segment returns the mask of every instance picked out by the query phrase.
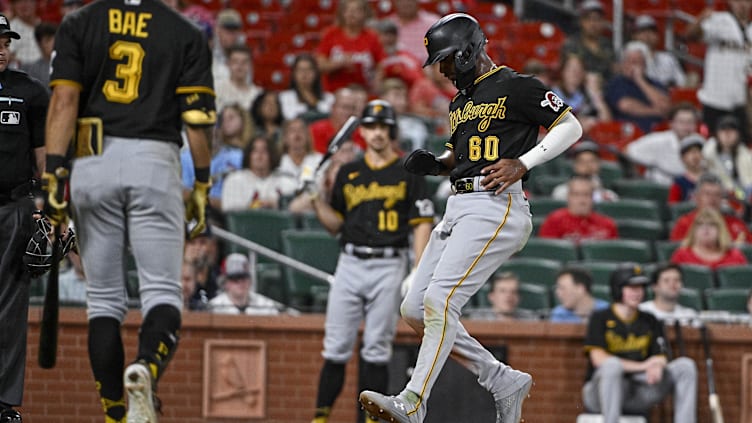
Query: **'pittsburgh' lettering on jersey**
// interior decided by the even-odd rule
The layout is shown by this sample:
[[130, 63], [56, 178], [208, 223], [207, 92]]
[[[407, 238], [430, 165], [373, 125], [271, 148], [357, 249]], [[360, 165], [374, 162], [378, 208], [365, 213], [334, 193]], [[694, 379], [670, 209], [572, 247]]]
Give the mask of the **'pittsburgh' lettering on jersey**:
[[608, 346], [608, 351], [615, 354], [632, 352], [635, 351], [640, 351], [640, 354], [644, 355], [648, 355], [652, 337], [651, 334], [647, 334], [639, 336], [630, 333], [627, 337], [625, 337], [614, 331], [610, 330], [605, 333], [605, 339]]
[[497, 99], [496, 103], [484, 103], [474, 104], [472, 100], [465, 104], [463, 108], [451, 111], [449, 115], [451, 133], [453, 133], [459, 124], [469, 121], [475, 120], [479, 120], [477, 127], [479, 132], [485, 132], [489, 127], [492, 119], [504, 120], [506, 109], [504, 105], [507, 98], [506, 96]]
[[382, 185], [377, 182], [372, 182], [367, 185], [362, 184], [358, 185], [346, 184], [343, 188], [343, 190], [348, 211], [352, 209], [363, 202], [378, 200], [384, 200], [384, 209], [391, 209], [397, 202], [406, 198], [406, 191], [407, 185], [404, 180], [396, 185]]

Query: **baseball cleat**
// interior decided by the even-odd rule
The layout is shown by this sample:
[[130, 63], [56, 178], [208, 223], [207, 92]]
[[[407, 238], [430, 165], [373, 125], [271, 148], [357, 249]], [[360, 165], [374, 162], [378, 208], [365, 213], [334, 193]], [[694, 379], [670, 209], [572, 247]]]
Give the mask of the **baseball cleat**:
[[0, 409], [0, 423], [21, 423], [22, 419], [21, 415], [16, 410], [9, 408]]
[[533, 380], [529, 374], [524, 373], [521, 377], [522, 381], [522, 386], [517, 390], [513, 392], [509, 395], [503, 398], [498, 399], [495, 403], [496, 411], [496, 423], [519, 423], [521, 418], [523, 402], [527, 397], [532, 385]]
[[128, 402], [127, 423], [157, 423], [156, 410], [153, 394], [151, 374], [148, 368], [143, 363], [133, 363], [126, 368], [124, 375], [124, 386], [128, 395]]
[[370, 416], [376, 417], [391, 423], [422, 423], [424, 413], [421, 408], [415, 409], [415, 406], [400, 395], [396, 396], [388, 396], [372, 391], [363, 391], [360, 395], [359, 400], [363, 407]]

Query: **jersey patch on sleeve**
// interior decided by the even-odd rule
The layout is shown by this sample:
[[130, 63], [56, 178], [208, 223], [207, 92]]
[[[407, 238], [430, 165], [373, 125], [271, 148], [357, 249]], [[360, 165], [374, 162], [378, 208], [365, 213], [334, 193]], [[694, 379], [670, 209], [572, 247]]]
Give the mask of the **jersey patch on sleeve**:
[[547, 91], [545, 94], [544, 99], [540, 102], [540, 106], [546, 108], [544, 107], [549, 107], [555, 112], [559, 112], [564, 105], [564, 103], [555, 93], [551, 91]]

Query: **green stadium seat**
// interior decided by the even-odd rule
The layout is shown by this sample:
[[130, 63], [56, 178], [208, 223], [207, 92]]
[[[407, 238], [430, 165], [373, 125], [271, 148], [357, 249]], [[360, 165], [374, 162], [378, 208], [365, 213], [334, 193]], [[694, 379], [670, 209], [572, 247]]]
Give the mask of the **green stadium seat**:
[[533, 257], [538, 258], [558, 260], [563, 263], [566, 262], [579, 260], [579, 253], [577, 245], [568, 240], [562, 239], [545, 238], [537, 237], [531, 237], [523, 249], [514, 255], [514, 257], [522, 257], [529, 258]]
[[706, 294], [707, 310], [714, 310], [727, 311], [733, 313], [747, 313], [747, 297], [749, 290], [747, 289], [735, 288], [719, 288], [706, 291], [705, 296]]
[[430, 151], [437, 155], [442, 154], [446, 149], [445, 144], [449, 141], [448, 136], [442, 135], [430, 135], [426, 141], [425, 148]]
[[527, 283], [540, 285], [550, 287], [554, 285], [556, 276], [562, 266], [560, 262], [556, 260], [536, 258], [511, 258], [499, 267], [498, 271], [511, 272], [517, 275], [522, 283]]
[[[307, 230], [284, 230], [281, 235], [284, 254], [292, 258], [331, 274], [335, 271], [340, 250], [338, 240], [325, 231]], [[283, 270], [283, 274], [286, 281], [288, 301], [288, 305], [304, 311], [313, 311], [314, 303], [314, 287], [328, 285], [328, 283], [294, 270], [286, 266]]]
[[654, 201], [640, 199], [627, 198], [609, 202], [602, 202], [595, 204], [595, 211], [608, 216], [614, 219], [640, 219], [658, 221], [662, 221], [662, 215], [660, 210]]
[[682, 202], [669, 204], [669, 214], [670, 220], [676, 220], [681, 216], [693, 210], [696, 206], [695, 201], [686, 201]]
[[682, 270], [683, 278], [683, 286], [686, 288], [690, 288], [697, 289], [703, 292], [707, 289], [715, 287], [715, 275], [712, 269], [706, 266], [685, 264], [680, 266]]
[[583, 260], [620, 261], [618, 262], [631, 261], [641, 263], [646, 263], [654, 261], [654, 255], [652, 249], [652, 243], [646, 240], [626, 239], [615, 239], [611, 240], [585, 240], [580, 243], [580, 248]]
[[633, 239], [653, 241], [663, 240], [667, 237], [665, 228], [661, 220], [635, 219], [616, 219], [617, 229], [618, 227], [619, 238], [624, 239]]
[[[249, 210], [226, 212], [226, 221], [227, 227], [230, 232], [278, 252], [282, 252], [282, 242], [280, 234], [285, 230], [295, 229], [296, 225], [296, 216], [289, 212], [285, 211], [261, 209], [251, 209]], [[237, 252], [246, 253], [245, 249], [236, 245], [232, 244], [229, 247], [230, 252]], [[270, 262], [271, 260], [259, 254], [258, 262]]]
[[678, 301], [680, 305], [692, 308], [699, 312], [704, 309], [702, 291], [697, 289], [689, 288], [682, 288], [680, 292]]
[[623, 199], [638, 199], [651, 200], [655, 202], [658, 209], [663, 220], [668, 220], [670, 216], [667, 204], [669, 187], [649, 180], [641, 179], [627, 179], [625, 178], [614, 181], [613, 186], [614, 191]]
[[744, 254], [746, 257], [748, 262], [752, 263], [752, 243], [745, 243], [738, 247]]
[[660, 262], [666, 262], [670, 261], [672, 255], [675, 250], [680, 246], [681, 242], [679, 241], [662, 240], [658, 240], [654, 242], [654, 246], [656, 254], [656, 260]]
[[752, 265], [738, 265], [736, 266], [726, 266], [720, 267], [715, 270], [719, 288], [737, 288], [752, 289]]
[[550, 197], [538, 197], [530, 199], [531, 214], [532, 212], [533, 217], [540, 216], [545, 216], [552, 211], [561, 208], [566, 207], [566, 201], [554, 199]]
[[298, 215], [300, 227], [305, 230], [325, 230], [325, 229], [319, 220], [315, 213], [303, 213]]
[[612, 300], [610, 290], [610, 285], [593, 284], [591, 288], [591, 292], [594, 298], [601, 299], [610, 303]]
[[[545, 174], [528, 179], [527, 183], [534, 194], [541, 196], [550, 196], [557, 185], [567, 182], [570, 178], [570, 176], [564, 175], [558, 175]], [[539, 197], [535, 197], [531, 202], [536, 200]]]
[[620, 179], [624, 177], [623, 171], [620, 165], [616, 162], [601, 160], [600, 167], [599, 176], [604, 187], [611, 188], [613, 187], [615, 181]]
[[571, 264], [583, 268], [590, 272], [593, 280], [593, 285], [603, 285], [608, 286], [610, 283], [610, 278], [613, 271], [617, 269], [620, 263], [619, 261], [603, 261], [583, 260], [583, 261]]
[[530, 310], [544, 314], [548, 314], [551, 307], [551, 298], [549, 289], [544, 286], [534, 284], [520, 283], [519, 288], [520, 302], [518, 308]]

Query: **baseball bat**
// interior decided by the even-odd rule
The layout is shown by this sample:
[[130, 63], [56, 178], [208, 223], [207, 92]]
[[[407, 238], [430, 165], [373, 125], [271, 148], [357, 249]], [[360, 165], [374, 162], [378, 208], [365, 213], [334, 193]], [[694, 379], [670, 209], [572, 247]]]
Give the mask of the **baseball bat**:
[[326, 152], [320, 161], [314, 173], [315, 174], [331, 156], [335, 154], [344, 143], [353, 133], [359, 124], [360, 120], [355, 116], [350, 116], [340, 129], [335, 134], [330, 141]]
[[681, 325], [678, 320], [674, 320], [674, 329], [676, 337], [677, 346], [679, 351], [679, 356], [686, 356], [686, 349], [683, 337]]
[[724, 423], [723, 414], [719, 397], [716, 390], [713, 367], [713, 360], [710, 351], [710, 341], [706, 326], [702, 325], [700, 329], [704, 349], [706, 370], [708, 389], [708, 398], [711, 415], [711, 419], [712, 423]]
[[38, 360], [40, 367], [45, 369], [49, 369], [55, 367], [58, 339], [59, 294], [59, 263], [61, 259], [60, 255], [61, 233], [60, 225], [57, 225], [54, 229], [55, 238], [52, 246], [51, 263], [44, 300], [42, 318], [40, 325], [40, 334]]

